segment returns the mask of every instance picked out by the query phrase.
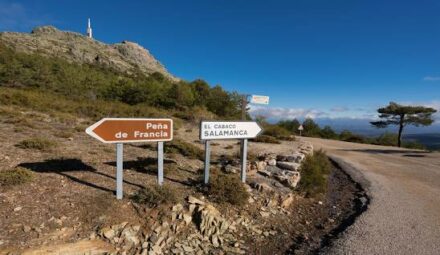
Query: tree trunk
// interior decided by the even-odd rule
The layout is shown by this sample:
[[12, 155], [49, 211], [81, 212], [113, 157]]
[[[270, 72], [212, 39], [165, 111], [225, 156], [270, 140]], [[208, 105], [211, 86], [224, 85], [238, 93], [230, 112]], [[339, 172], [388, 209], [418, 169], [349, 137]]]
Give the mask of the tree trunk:
[[401, 147], [401, 137], [404, 125], [403, 126], [404, 122], [404, 115], [401, 115], [400, 118], [399, 128], [398, 135], [398, 147]]

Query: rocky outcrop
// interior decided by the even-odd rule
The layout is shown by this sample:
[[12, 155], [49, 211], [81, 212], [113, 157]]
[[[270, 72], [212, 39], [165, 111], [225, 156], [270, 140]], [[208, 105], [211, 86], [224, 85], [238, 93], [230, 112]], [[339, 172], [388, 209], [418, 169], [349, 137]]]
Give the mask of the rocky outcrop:
[[30, 53], [36, 53], [50, 57], [55, 57], [64, 59], [70, 62], [78, 63], [97, 64], [109, 67], [122, 72], [130, 73], [139, 70], [147, 75], [156, 72], [162, 73], [166, 77], [174, 81], [179, 80], [169, 73], [161, 63], [146, 49], [136, 43], [125, 41], [111, 45], [100, 42], [78, 33], [59, 30], [52, 26], [36, 27], [31, 33], [4, 32], [0, 33], [0, 42], [11, 48], [19, 52]]
[[[265, 178], [271, 178], [277, 180], [281, 184], [289, 188], [296, 188], [301, 179], [301, 175], [300, 171], [301, 163], [307, 155], [313, 155], [313, 147], [310, 143], [302, 142], [294, 153], [286, 155], [278, 155], [271, 153], [265, 154], [259, 156], [260, 161], [252, 162], [250, 172], [252, 175], [252, 168], [253, 164], [257, 170], [258, 175]], [[251, 182], [251, 187], [260, 191], [272, 190], [272, 187], [266, 183]], [[262, 181], [261, 177], [259, 180]]]

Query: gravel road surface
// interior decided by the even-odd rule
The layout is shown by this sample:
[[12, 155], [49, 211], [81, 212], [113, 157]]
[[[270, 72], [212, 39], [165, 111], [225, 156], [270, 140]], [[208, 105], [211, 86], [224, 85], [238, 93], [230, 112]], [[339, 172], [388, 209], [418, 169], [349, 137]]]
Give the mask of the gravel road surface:
[[328, 248], [321, 253], [326, 254], [440, 254], [440, 153], [427, 153], [399, 148], [359, 144], [312, 138], [300, 138], [312, 142], [316, 149], [323, 148], [331, 157], [345, 165], [355, 180], [361, 183], [366, 189], [371, 200], [368, 209]]

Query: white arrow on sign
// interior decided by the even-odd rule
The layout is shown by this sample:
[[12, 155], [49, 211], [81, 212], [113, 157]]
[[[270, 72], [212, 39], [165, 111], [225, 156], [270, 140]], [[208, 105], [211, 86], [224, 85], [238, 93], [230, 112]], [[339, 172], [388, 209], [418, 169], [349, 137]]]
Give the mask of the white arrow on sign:
[[260, 126], [256, 122], [250, 121], [202, 121], [200, 129], [200, 140], [208, 140], [231, 139], [242, 139], [255, 138], [262, 130]]

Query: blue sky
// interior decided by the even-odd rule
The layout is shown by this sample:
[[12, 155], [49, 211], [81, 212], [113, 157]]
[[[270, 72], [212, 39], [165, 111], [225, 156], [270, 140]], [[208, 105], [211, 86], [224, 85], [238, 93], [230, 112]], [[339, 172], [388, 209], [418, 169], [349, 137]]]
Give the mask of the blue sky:
[[0, 30], [8, 30], [28, 32], [36, 25], [51, 24], [61, 29], [84, 32], [87, 18], [91, 16], [95, 39], [110, 43], [119, 42], [123, 40], [135, 41], [147, 48], [176, 76], [189, 80], [203, 78], [213, 85], [219, 84], [230, 90], [271, 96], [270, 107], [254, 108], [254, 113], [264, 114], [269, 117], [362, 118], [374, 118], [376, 108], [392, 101], [410, 104], [422, 104], [440, 108], [440, 1], [341, 1], [337, 0], [271, 1], [247, 1], [235, 0], [225, 1], [11, 1], [0, 1]]

